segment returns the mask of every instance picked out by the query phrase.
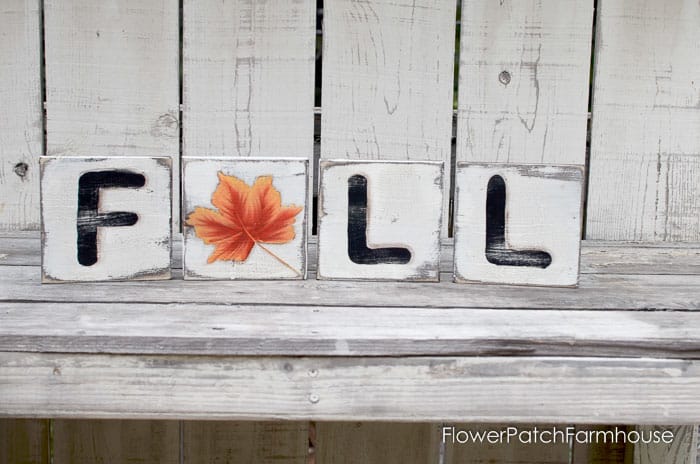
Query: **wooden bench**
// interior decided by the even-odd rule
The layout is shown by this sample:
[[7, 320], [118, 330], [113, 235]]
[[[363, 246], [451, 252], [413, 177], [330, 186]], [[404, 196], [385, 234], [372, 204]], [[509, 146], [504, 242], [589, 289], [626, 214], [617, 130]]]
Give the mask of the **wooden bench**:
[[[686, 0], [643, 2], [636, 0], [452, 1], [256, 0], [118, 0], [108, 4], [86, 0], [4, 0], [0, 6], [0, 266], [0, 463], [133, 462], [437, 463], [506, 462], [533, 463], [695, 463], [700, 405], [700, 152], [698, 93], [700, 4]], [[443, 161], [450, 174], [457, 162], [538, 163], [587, 167], [587, 199], [580, 286], [576, 289], [453, 284], [450, 221], [445, 221], [440, 284], [315, 281], [315, 237], [310, 238], [310, 279], [296, 282], [183, 282], [178, 238], [175, 242], [175, 279], [159, 282], [46, 285], [40, 284], [38, 156], [172, 156], [176, 167], [183, 155], [308, 156], [312, 162], [332, 158]], [[465, 445], [442, 441], [443, 425], [486, 430], [535, 424], [573, 425], [578, 430], [669, 428], [677, 437], [671, 445], [570, 444], [544, 445]], [[317, 6], [323, 6], [323, 84], [314, 132], [314, 74]], [[454, 110], [454, 57], [459, 60], [457, 106]], [[446, 219], [452, 210], [449, 194], [445, 196]]]

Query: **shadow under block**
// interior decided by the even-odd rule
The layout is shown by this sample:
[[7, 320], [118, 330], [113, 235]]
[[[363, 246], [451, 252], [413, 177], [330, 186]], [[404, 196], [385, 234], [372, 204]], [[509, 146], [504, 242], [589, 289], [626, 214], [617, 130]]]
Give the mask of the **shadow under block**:
[[171, 243], [171, 205], [172, 199], [171, 176], [171, 158], [123, 157], [97, 158], [69, 157], [41, 157], [42, 247], [42, 282], [133, 280], [170, 279]]

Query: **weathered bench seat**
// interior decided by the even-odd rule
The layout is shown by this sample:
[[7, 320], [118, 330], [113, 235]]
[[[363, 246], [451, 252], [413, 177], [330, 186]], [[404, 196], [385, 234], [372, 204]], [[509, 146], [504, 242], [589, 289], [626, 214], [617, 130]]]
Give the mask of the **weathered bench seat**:
[[[179, 270], [171, 281], [56, 285], [40, 284], [40, 257], [38, 233], [3, 235], [0, 239], [0, 406], [3, 416], [105, 418], [260, 419], [422, 421], [684, 424], [700, 417], [700, 245], [584, 242], [579, 289], [535, 288], [456, 284], [451, 281], [451, 244], [444, 245], [441, 284], [316, 281], [314, 272], [315, 256], [312, 242], [309, 280], [302, 282], [183, 282]], [[174, 263], [179, 268], [180, 244], [176, 239]]]

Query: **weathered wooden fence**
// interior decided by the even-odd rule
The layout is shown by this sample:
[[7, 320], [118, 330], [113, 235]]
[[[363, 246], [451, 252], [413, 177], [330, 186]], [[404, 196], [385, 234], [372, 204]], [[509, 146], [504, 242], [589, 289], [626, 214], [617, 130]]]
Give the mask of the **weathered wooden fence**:
[[[700, 242], [700, 5], [696, 0], [513, 0], [462, 0], [460, 6], [449, 0], [325, 0], [324, 8], [320, 159], [438, 160], [451, 168], [463, 161], [564, 164], [587, 167], [586, 239], [615, 241]], [[306, 156], [314, 160], [314, 84], [317, 47], [316, 0], [151, 0], [1, 0], [0, 9], [0, 228], [9, 234], [39, 228], [39, 155], [173, 156], [176, 174], [181, 156]], [[397, 424], [367, 422], [208, 422], [165, 420], [72, 420], [70, 412], [59, 412], [60, 419], [0, 419], [0, 463], [133, 462], [278, 462], [357, 463], [578, 462], [691, 463], [696, 445], [693, 427], [676, 427], [679, 437], [672, 447], [568, 446], [455, 446], [441, 444], [438, 424], [425, 422]], [[698, 276], [697, 252], [681, 246], [663, 249], [662, 255], [685, 266], [687, 275]], [[697, 277], [678, 284], [674, 309], [698, 309]], [[685, 319], [675, 338], [692, 347], [700, 321], [693, 314], [672, 316]], [[648, 302], [626, 303], [639, 289], [607, 294], [623, 309], [668, 309]], [[619, 266], [618, 274], [636, 274], [624, 268], [634, 258], [623, 251], [598, 268]], [[8, 305], [24, 300], [7, 281], [0, 299]], [[455, 55], [459, 63], [455, 138], [453, 134]], [[507, 293], [520, 302], [540, 299], [540, 294]], [[698, 364], [689, 360], [685, 374], [696, 380]], [[20, 266], [36, 265], [29, 253], [14, 264]], [[0, 362], [8, 366], [22, 365], [13, 354]], [[591, 249], [584, 264], [595, 266], [595, 250]], [[685, 400], [696, 411], [700, 393]], [[494, 291], [481, 307], [496, 306]], [[21, 233], [11, 246], [23, 253]], [[577, 309], [596, 309], [577, 299]], [[583, 355], [596, 356], [594, 342]], [[56, 297], [46, 294], [41, 304], [50, 304]], [[445, 215], [452, 210], [446, 195]], [[644, 368], [635, 379], [644, 383]], [[586, 322], [585, 313], [572, 319]], [[569, 309], [564, 297], [559, 309]], [[631, 416], [646, 422], [641, 412]], [[686, 356], [696, 359], [697, 348]]]

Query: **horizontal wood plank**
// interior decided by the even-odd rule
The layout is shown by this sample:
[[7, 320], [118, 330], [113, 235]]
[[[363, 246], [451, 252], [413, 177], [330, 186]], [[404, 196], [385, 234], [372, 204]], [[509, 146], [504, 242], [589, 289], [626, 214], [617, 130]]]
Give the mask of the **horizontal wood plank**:
[[43, 304], [1, 303], [0, 308], [0, 351], [25, 352], [61, 352], [84, 353], [285, 356], [448, 356], [452, 355], [543, 356], [575, 356], [657, 357], [700, 359], [700, 312], [649, 312], [627, 311], [520, 310], [399, 308], [191, 305], [47, 303]]
[[257, 305], [328, 306], [404, 307], [408, 304], [414, 307], [437, 308], [555, 309], [662, 310], [694, 311], [700, 309], [700, 275], [619, 275], [587, 274], [581, 276], [579, 289], [540, 288], [476, 284], [455, 284], [443, 273], [441, 283], [432, 283], [304, 281], [241, 281], [222, 283], [217, 281], [183, 282], [180, 273], [174, 273], [178, 280], [143, 282], [78, 283], [67, 285], [42, 285], [39, 280], [39, 268], [34, 266], [0, 266], [0, 302], [20, 301], [41, 303], [54, 302], [139, 303], [192, 303]]
[[0, 356], [0, 417], [15, 416], [37, 417], [244, 420], [370, 420], [416, 422], [462, 421], [467, 422], [538, 422], [676, 424], [690, 423], [700, 417], [700, 404], [697, 393], [700, 388], [700, 361], [602, 358], [338, 358], [267, 358], [144, 356], [119, 356], [84, 354], [35, 354], [2, 352]]
[[[653, 274], [700, 275], [700, 244], [680, 242], [620, 242], [584, 240], [581, 247], [581, 274]], [[13, 232], [0, 235], [0, 266], [25, 265], [37, 266], [41, 265], [40, 244], [38, 232]], [[443, 238], [440, 261], [443, 277], [449, 280], [453, 264], [452, 248], [453, 240]], [[182, 236], [178, 234], [173, 237], [173, 268], [182, 270]], [[317, 240], [315, 236], [309, 238], [308, 249], [309, 271], [315, 276], [317, 260]]]

